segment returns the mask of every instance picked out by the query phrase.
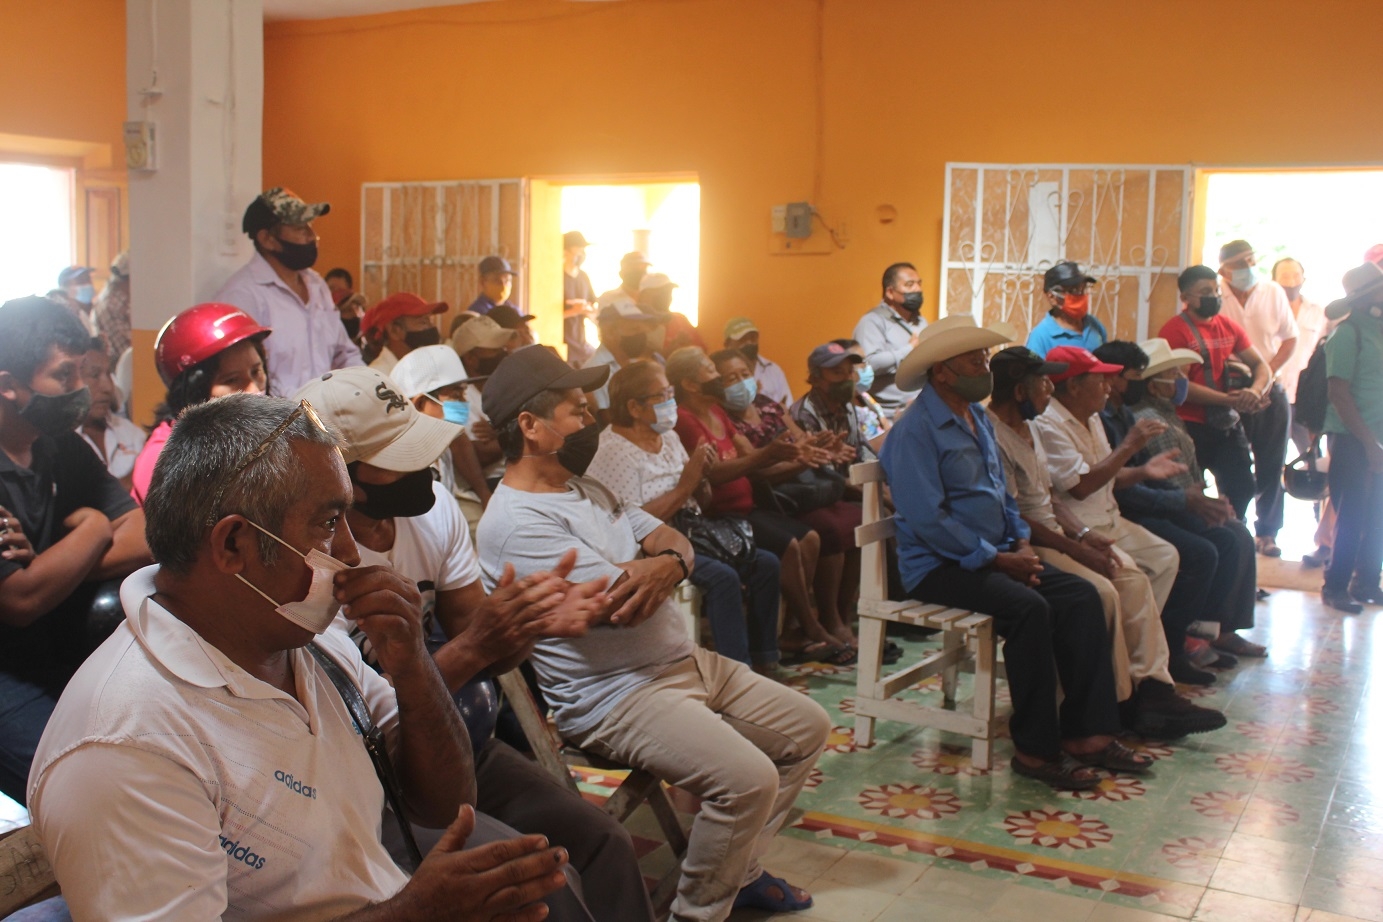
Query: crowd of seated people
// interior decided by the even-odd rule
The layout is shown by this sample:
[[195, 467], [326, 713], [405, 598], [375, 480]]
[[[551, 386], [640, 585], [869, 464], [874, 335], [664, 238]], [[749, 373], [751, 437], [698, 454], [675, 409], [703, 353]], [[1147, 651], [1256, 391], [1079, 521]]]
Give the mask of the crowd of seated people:
[[[1050, 315], [1026, 348], [965, 314], [924, 321], [920, 275], [909, 262], [886, 267], [880, 300], [853, 330], [810, 351], [797, 397], [753, 318], [731, 319], [715, 352], [675, 305], [676, 286], [637, 253], [624, 257], [621, 285], [571, 315], [596, 319], [600, 345], [565, 359], [535, 338], [502, 257], [481, 263], [481, 295], [442, 332], [447, 305], [397, 291], [365, 311], [347, 273], [317, 276], [314, 222], [330, 210], [275, 188], [254, 199], [243, 220], [256, 254], [213, 301], [183, 310], [159, 331], [153, 358], [167, 391], [148, 435], [115, 411], [127, 401], [112, 380], [110, 345], [66, 302], [34, 296], [0, 306], [0, 791], [27, 805], [74, 916], [425, 919], [445, 909], [464, 918], [653, 919], [629, 833], [541, 770], [500, 728], [494, 676], [524, 667], [565, 741], [678, 786], [700, 800], [671, 910], [673, 919], [722, 920], [737, 906], [785, 913], [810, 907], [810, 894], [764, 869], [762, 858], [824, 748], [830, 723], [822, 707], [779, 681], [783, 662], [855, 663], [861, 499], [847, 481], [852, 464], [881, 461], [895, 518], [897, 592], [993, 616], [1007, 663], [1015, 773], [1063, 790], [1092, 788], [1104, 771], [1145, 773], [1151, 761], [1120, 738], [1172, 739], [1222, 728], [1225, 716], [1177, 693], [1266, 650], [1238, 633], [1254, 626], [1256, 559], [1242, 482], [1220, 477], [1242, 441], [1215, 428], [1216, 411], [1266, 406], [1269, 366], [1230, 318], [1213, 319], [1220, 274], [1193, 266], [1179, 280], [1188, 317], [1141, 344], [1112, 340], [1088, 308], [1092, 278], [1067, 261], [1047, 273]], [[1328, 429], [1340, 444], [1366, 439], [1378, 412], [1366, 380]], [[1348, 567], [1376, 584], [1381, 540], [1351, 510]], [[682, 582], [698, 588], [710, 645], [689, 634], [675, 597]], [[1383, 303], [1383, 284], [1364, 279], [1335, 317]], [[1217, 389], [1215, 368], [1232, 354], [1243, 357], [1249, 380]], [[1360, 363], [1351, 352], [1331, 365], [1348, 397]], [[1374, 501], [1364, 474], [1342, 485]]]

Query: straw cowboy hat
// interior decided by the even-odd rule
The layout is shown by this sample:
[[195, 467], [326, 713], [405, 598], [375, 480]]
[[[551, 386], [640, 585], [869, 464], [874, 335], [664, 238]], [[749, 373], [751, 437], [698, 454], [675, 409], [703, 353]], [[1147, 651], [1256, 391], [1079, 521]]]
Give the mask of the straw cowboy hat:
[[1016, 339], [1016, 330], [1008, 323], [996, 323], [986, 327], [977, 326], [972, 314], [951, 314], [928, 325], [918, 336], [917, 346], [900, 362], [895, 384], [904, 391], [919, 390], [925, 382], [928, 370], [934, 364], [977, 349], [985, 349], [1012, 342]]
[[1152, 338], [1138, 345], [1149, 356], [1149, 364], [1140, 374], [1141, 379], [1148, 379], [1160, 373], [1176, 367], [1202, 363], [1202, 357], [1195, 351], [1183, 348], [1173, 349], [1164, 338]]

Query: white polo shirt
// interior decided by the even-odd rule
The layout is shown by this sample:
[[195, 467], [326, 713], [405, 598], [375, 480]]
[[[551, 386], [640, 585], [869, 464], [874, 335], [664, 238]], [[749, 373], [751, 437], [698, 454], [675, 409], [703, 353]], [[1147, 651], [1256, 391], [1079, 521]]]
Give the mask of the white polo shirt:
[[98, 445], [82, 427], [75, 430], [104, 460], [108, 471], [117, 479], [123, 479], [133, 472], [134, 464], [148, 437], [143, 428], [112, 411], [107, 418], [107, 426], [103, 434], [104, 445]]
[[1111, 454], [1112, 450], [1097, 413], [1085, 421], [1078, 420], [1054, 397], [1044, 412], [1033, 421], [1034, 434], [1040, 437], [1047, 459], [1054, 495], [1069, 507], [1073, 514], [1093, 530], [1114, 527], [1120, 517], [1114, 494], [1114, 478], [1084, 498], [1077, 501], [1069, 492], [1087, 472]]
[[234, 305], [250, 315], [256, 322], [274, 331], [264, 339], [271, 394], [290, 398], [303, 385], [330, 370], [363, 365], [361, 354], [346, 332], [328, 287], [320, 275], [310, 269], [300, 273], [310, 295], [306, 303], [280, 278], [265, 258], [257, 252], [247, 264], [230, 277], [213, 300]]
[[[84, 662], [64, 691], [41, 739], [29, 779], [28, 798], [32, 819], [74, 918], [213, 920], [328, 920], [394, 895], [408, 880], [380, 844], [383, 791], [338, 692], [305, 648], [291, 651], [296, 699], [251, 676], [152, 599], [155, 567], [146, 567], [124, 580], [120, 598], [129, 618]], [[364, 665], [348, 636], [331, 630], [316, 641], [359, 685], [392, 750], [397, 746], [398, 704], [389, 683]]]
[[1284, 290], [1278, 283], [1262, 279], [1249, 291], [1245, 303], [1241, 305], [1232, 289], [1226, 284], [1221, 284], [1222, 300], [1222, 312], [1244, 328], [1250, 340], [1266, 362], [1270, 362], [1284, 341], [1299, 336], [1298, 324]]

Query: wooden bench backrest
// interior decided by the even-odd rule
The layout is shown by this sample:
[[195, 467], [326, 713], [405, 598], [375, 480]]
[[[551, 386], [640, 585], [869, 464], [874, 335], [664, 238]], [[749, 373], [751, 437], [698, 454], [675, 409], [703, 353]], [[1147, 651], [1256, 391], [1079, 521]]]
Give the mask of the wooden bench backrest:
[[51, 866], [31, 826], [24, 826], [3, 835], [0, 839], [0, 919], [41, 898], [57, 895], [58, 890]]
[[895, 536], [896, 529], [893, 516], [883, 516], [882, 493], [885, 477], [881, 463], [876, 461], [853, 464], [849, 471], [849, 482], [862, 489], [862, 520], [855, 533], [856, 545], [861, 551], [861, 573], [860, 594], [863, 599], [882, 601], [888, 598], [888, 581], [886, 540]]

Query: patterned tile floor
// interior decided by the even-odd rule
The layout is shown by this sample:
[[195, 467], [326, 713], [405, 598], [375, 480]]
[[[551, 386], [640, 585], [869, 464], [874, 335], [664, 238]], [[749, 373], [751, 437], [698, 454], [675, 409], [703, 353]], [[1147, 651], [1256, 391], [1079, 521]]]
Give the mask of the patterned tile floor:
[[[1383, 683], [1371, 681], [1374, 668], [1383, 668], [1383, 616], [1375, 610], [1351, 619], [1324, 610], [1315, 594], [1278, 589], [1259, 610], [1259, 625], [1251, 635], [1271, 648], [1271, 657], [1222, 674], [1214, 687], [1196, 692], [1202, 702], [1226, 711], [1228, 727], [1172, 744], [1139, 745], [1158, 759], [1152, 774], [1108, 777], [1095, 791], [1061, 795], [1008, 769], [1011, 744], [999, 742], [993, 772], [976, 771], [961, 739], [881, 721], [874, 746], [858, 751], [851, 736], [855, 670], [813, 665], [793, 668], [789, 683], [829, 708], [837, 728], [768, 865], [815, 892], [817, 907], [792, 918], [838, 922], [928, 919], [1136, 920], [1175, 917], [1202, 920], [1325, 920], [1351, 918], [1383, 922], [1383, 792], [1383, 708]], [[667, 861], [649, 841], [646, 868], [651, 875]], [[588, 790], [597, 797], [614, 779], [587, 776]], [[735, 921], [765, 917], [738, 912]]]

